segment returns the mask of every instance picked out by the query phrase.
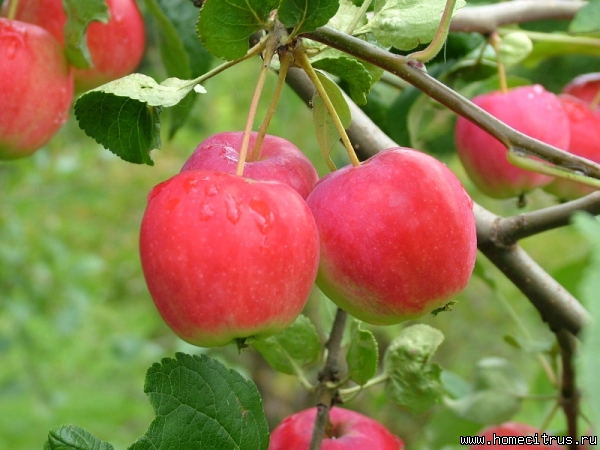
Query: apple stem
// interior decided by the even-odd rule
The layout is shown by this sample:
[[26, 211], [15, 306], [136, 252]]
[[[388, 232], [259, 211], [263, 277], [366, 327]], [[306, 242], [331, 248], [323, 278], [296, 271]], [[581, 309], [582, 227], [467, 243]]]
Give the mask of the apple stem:
[[352, 35], [356, 28], [360, 20], [367, 11], [372, 2], [372, 0], [365, 0], [358, 11], [357, 11], [350, 24], [347, 28], [346, 30], [346, 34]]
[[276, 87], [264, 119], [258, 130], [256, 141], [249, 155], [248, 160], [253, 161], [258, 160], [260, 156], [260, 150], [272, 118], [276, 112], [276, 108], [284, 86], [287, 73], [293, 58], [291, 54], [285, 51], [280, 54], [280, 67], [278, 79]]
[[9, 6], [8, 8], [7, 19], [12, 20], [14, 20], [16, 16], [19, 0], [9, 0]]
[[577, 182], [600, 190], [600, 180], [586, 176], [584, 172], [576, 172], [570, 169], [551, 165], [547, 163], [530, 158], [522, 151], [511, 146], [508, 149], [507, 158], [510, 163], [518, 167], [531, 171], [551, 176], [554, 176]]
[[597, 108], [600, 104], [600, 88], [590, 103], [590, 108], [593, 109]]
[[239, 158], [236, 170], [236, 175], [242, 176], [248, 150], [251, 133], [258, 104], [264, 85], [264, 84], [275, 49], [277, 41], [272, 38], [266, 40], [267, 42], [263, 62], [252, 100], [251, 103], [239, 153]]
[[303, 46], [300, 43], [294, 50], [295, 61], [306, 73], [314, 85], [318, 94], [323, 101], [328, 111], [332, 118], [334, 123], [348, 154], [351, 164], [356, 167], [360, 166], [360, 162], [354, 150], [344, 127], [325, 89], [312, 66]]
[[508, 92], [508, 88], [506, 76], [506, 70], [504, 65], [501, 60], [499, 49], [501, 43], [501, 39], [498, 33], [495, 32], [490, 35], [490, 43], [494, 50], [496, 54], [497, 63], [497, 67], [500, 85], [500, 91], [504, 94]]
[[432, 40], [426, 48], [420, 51], [415, 52], [408, 55], [407, 58], [411, 60], [415, 60], [424, 63], [428, 62], [436, 56], [445, 44], [448, 35], [453, 14], [455, 8], [456, 0], [447, 0], [440, 22], [440, 24]]

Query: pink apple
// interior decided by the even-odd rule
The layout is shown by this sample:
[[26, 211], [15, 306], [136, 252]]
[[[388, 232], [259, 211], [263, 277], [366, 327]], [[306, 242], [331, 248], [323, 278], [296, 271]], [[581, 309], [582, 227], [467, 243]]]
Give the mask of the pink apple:
[[162, 317], [175, 333], [188, 342], [201, 347], [220, 346], [250, 337], [264, 337], [282, 330], [292, 323], [303, 309], [315, 279], [319, 256], [318, 236], [313, 217], [304, 200], [290, 187], [278, 182], [252, 180], [220, 172], [196, 170], [181, 173], [158, 185], [151, 191], [141, 227], [140, 242], [141, 263], [150, 293]]
[[[568, 148], [569, 152], [596, 162], [600, 164], [600, 111], [596, 111], [591, 109], [586, 102], [570, 95], [560, 95], [559, 98], [566, 113], [569, 119], [570, 127], [570, 140]], [[559, 178], [543, 188], [561, 199], [568, 200], [575, 199], [595, 191], [593, 187], [588, 186], [575, 182]]]
[[[500, 425], [491, 426], [483, 430], [479, 435], [485, 438], [486, 443], [481, 445], [471, 445], [468, 449], [473, 450], [495, 449], [499, 450], [544, 449], [565, 450], [562, 446], [557, 444], [557, 437], [552, 436], [526, 424], [512, 422], [508, 422]], [[486, 444], [490, 441], [490, 445]]]
[[[145, 28], [142, 16], [135, 0], [107, 0], [110, 16], [109, 22], [105, 24], [98, 22], [91, 23], [87, 31], [87, 42], [94, 67], [89, 69], [75, 69], [75, 82], [77, 91], [85, 91], [126, 75], [130, 73], [139, 65], [145, 49]], [[61, 0], [19, 0], [15, 19], [36, 24], [45, 28], [64, 45], [64, 27], [66, 19]]]
[[[590, 73], [578, 76], [563, 88], [563, 93], [566, 94], [571, 95], [580, 99], [589, 104], [595, 101], [599, 101], [598, 95], [600, 95], [600, 72]], [[595, 109], [600, 110], [600, 103], [595, 105]]]
[[[519, 168], [507, 162], [507, 148], [499, 141], [467, 119], [459, 117], [456, 124], [455, 141], [458, 155], [467, 173], [477, 188], [487, 195], [496, 198], [508, 198], [518, 196], [533, 189], [550, 183], [554, 178]], [[567, 149], [569, 141], [569, 121], [557, 97], [539, 85], [514, 88], [506, 93], [497, 91], [481, 95], [471, 99], [475, 104], [513, 128], [529, 136], [547, 143], [561, 149]]]
[[[244, 176], [248, 178], [266, 180], [274, 180], [290, 185], [305, 199], [318, 181], [318, 175], [313, 165], [303, 153], [289, 141], [276, 136], [266, 135], [261, 146], [259, 159], [253, 161], [247, 160], [244, 167]], [[183, 166], [182, 171], [199, 169], [216, 170], [229, 173], [235, 173], [237, 166], [243, 136], [243, 132], [224, 132], [212, 136], [201, 142]], [[256, 140], [257, 132], [251, 134], [249, 149], [252, 149]]]
[[[379, 422], [362, 414], [344, 408], [332, 407], [329, 414], [331, 426], [327, 430], [321, 446], [321, 450], [401, 450], [405, 448], [402, 440], [393, 434]], [[313, 407], [292, 415], [284, 419], [272, 432], [268, 450], [309, 450], [317, 409]]]
[[445, 165], [428, 155], [409, 148], [393, 148], [379, 153], [358, 167], [347, 166], [326, 176], [317, 184], [307, 200], [319, 229], [321, 252], [317, 284], [326, 295], [340, 307], [359, 319], [375, 325], [387, 325], [422, 316], [445, 305], [467, 285], [474, 266], [476, 254], [476, 232], [471, 200], [459, 181]]
[[73, 75], [60, 45], [56, 39], [44, 29], [31, 24], [0, 18], [0, 159], [15, 159], [29, 155], [46, 144], [67, 120], [73, 94]]

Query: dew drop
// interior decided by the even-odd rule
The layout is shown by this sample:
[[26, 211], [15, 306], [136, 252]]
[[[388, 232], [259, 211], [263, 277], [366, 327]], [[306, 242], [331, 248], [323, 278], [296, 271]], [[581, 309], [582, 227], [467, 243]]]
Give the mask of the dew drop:
[[226, 212], [226, 216], [231, 223], [235, 224], [239, 221], [241, 214], [237, 203], [234, 198], [230, 195], [226, 195], [225, 198]]
[[184, 189], [187, 193], [189, 193], [197, 188], [198, 180], [193, 178], [188, 178], [184, 181], [183, 185]]
[[259, 230], [263, 234], [268, 233], [272, 227], [274, 219], [274, 216], [269, 206], [265, 202], [258, 200], [252, 200], [249, 202], [249, 206], [253, 214], [253, 218]]
[[206, 191], [206, 195], [208, 196], [212, 196], [216, 195], [219, 191], [219, 190], [215, 185], [211, 185], [207, 187]]
[[200, 212], [200, 219], [204, 221], [205, 221], [209, 220], [214, 214], [214, 210], [213, 208], [210, 204], [206, 204], [201, 207]]

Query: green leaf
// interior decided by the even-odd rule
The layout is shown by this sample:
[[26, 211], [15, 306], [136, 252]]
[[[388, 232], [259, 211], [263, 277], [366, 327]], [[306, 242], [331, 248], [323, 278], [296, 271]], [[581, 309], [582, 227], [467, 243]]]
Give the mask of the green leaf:
[[360, 327], [360, 321], [354, 320], [352, 335], [346, 358], [348, 369], [348, 374], [351, 379], [359, 385], [363, 385], [376, 374], [378, 365], [378, 344], [373, 334], [368, 330], [362, 330]]
[[578, 377], [580, 381], [580, 387], [583, 391], [582, 399], [584, 399], [585, 405], [589, 410], [588, 416], [591, 420], [596, 431], [600, 428], [600, 385], [597, 379], [600, 372], [600, 360], [598, 356], [598, 348], [600, 348], [600, 326], [598, 322], [600, 315], [600, 302], [598, 302], [598, 292], [600, 292], [600, 251], [600, 222], [595, 218], [585, 213], [577, 213], [572, 220], [576, 229], [588, 239], [591, 245], [591, 262], [586, 271], [580, 285], [581, 300], [595, 320], [584, 327], [581, 338], [582, 342], [577, 355]]
[[52, 429], [48, 435], [48, 439], [44, 445], [44, 450], [67, 450], [71, 449], [76, 450], [112, 450], [115, 448], [107, 442], [102, 441], [82, 428], [74, 425], [65, 425]]
[[[332, 117], [320, 96], [317, 93], [312, 100], [313, 121], [315, 129], [315, 134], [322, 153], [326, 161], [330, 159], [330, 152], [333, 145], [340, 140], [340, 135], [336, 127]], [[350, 109], [339, 86], [332, 81], [324, 74], [317, 72], [319, 78], [340, 119], [343, 126], [346, 130], [350, 125], [352, 119]]]
[[196, 356], [177, 353], [175, 359], [166, 358], [151, 367], [148, 371], [144, 390], [149, 397], [156, 414], [146, 433], [128, 448], [132, 450], [164, 450], [177, 449], [196, 450], [227, 449], [250, 450], [266, 450], [269, 442], [269, 430], [264, 414], [260, 395], [253, 382], [244, 378], [236, 371], [228, 369], [219, 362], [204, 355]]
[[[339, 31], [346, 32], [354, 19], [360, 8], [352, 3], [350, 0], [339, 0], [339, 8], [334, 16], [329, 21], [326, 25]], [[358, 22], [356, 26], [360, 27], [366, 25], [367, 21], [366, 17], [364, 14]]]
[[339, 7], [339, 0], [282, 0], [278, 10], [278, 15], [281, 22], [288, 28], [294, 28], [294, 35], [315, 30], [318, 27], [326, 25], [331, 18], [335, 15]]
[[579, 9], [569, 26], [569, 32], [574, 33], [587, 33], [600, 31], [600, 0], [590, 0], [586, 5]]
[[[371, 32], [383, 47], [394, 47], [401, 50], [410, 50], [421, 44], [431, 41], [440, 23], [446, 0], [375, 0], [374, 7], [375, 13], [366, 26], [360, 28], [357, 33]], [[457, 0], [454, 13], [465, 4], [465, 0]]]
[[442, 400], [444, 391], [441, 379], [442, 369], [438, 364], [430, 362], [432, 357], [444, 338], [442, 332], [424, 324], [417, 324], [404, 329], [390, 344], [386, 350], [384, 357], [384, 371], [389, 377], [385, 387], [386, 395], [388, 399], [413, 413], [420, 414]]
[[372, 76], [363, 64], [357, 60], [342, 55], [341, 52], [335, 53], [328, 51], [324, 53], [332, 57], [322, 57], [311, 62], [315, 69], [320, 69], [340, 78], [347, 82], [350, 90], [350, 95], [355, 102], [360, 105], [364, 105], [367, 100], [366, 96], [374, 83]]
[[248, 49], [248, 40], [253, 33], [269, 26], [268, 23], [270, 12], [277, 7], [279, 0], [206, 0], [203, 4], [197, 26], [197, 32], [206, 49], [215, 56], [228, 60], [233, 60], [244, 56]]
[[183, 99], [196, 85], [192, 81], [170, 78], [159, 84], [150, 77], [140, 74], [133, 74], [126, 77], [113, 81], [88, 92], [79, 98], [75, 105], [75, 115], [82, 129], [99, 143], [126, 161], [136, 163], [154, 164], [149, 155], [149, 151], [160, 147], [160, 122], [159, 117], [162, 107], [173, 106]]
[[264, 357], [271, 367], [280, 372], [292, 375], [299, 374], [302, 367], [318, 361], [321, 353], [321, 345], [319, 337], [315, 327], [307, 316], [300, 315], [293, 324], [283, 331], [263, 340], [254, 340], [251, 345]]
[[521, 408], [522, 397], [527, 394], [528, 388], [524, 380], [506, 360], [499, 358], [488, 358], [479, 362], [476, 369], [476, 374], [472, 392], [457, 399], [446, 399], [445, 404], [459, 417], [476, 423], [485, 424], [500, 423], [511, 419]]
[[[157, 21], [157, 41], [162, 61], [168, 77], [176, 77], [182, 79], [189, 79], [197, 77], [209, 70], [212, 58], [202, 45], [195, 32], [195, 25], [197, 18], [197, 8], [188, 0], [147, 0], [146, 5]], [[176, 131], [184, 124], [192, 109], [197, 97], [191, 92], [185, 99], [169, 110], [171, 117], [169, 132], [169, 138], [173, 137]]]
[[93, 21], [99, 21], [103, 23], [107, 23], [110, 17], [106, 0], [90, 0], [83, 2], [79, 0], [63, 0], [63, 4], [67, 18], [64, 29], [64, 36], [65, 50], [68, 60], [76, 67], [85, 69], [93, 66], [87, 43], [86, 34], [87, 28]]

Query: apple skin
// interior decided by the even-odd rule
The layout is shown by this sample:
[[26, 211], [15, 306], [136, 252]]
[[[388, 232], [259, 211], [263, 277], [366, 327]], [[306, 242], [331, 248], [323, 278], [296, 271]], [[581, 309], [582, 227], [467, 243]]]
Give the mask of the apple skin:
[[389, 325], [422, 316], [447, 304], [452, 296], [461, 291], [468, 283], [476, 258], [476, 232], [471, 199], [453, 173], [443, 164], [432, 157], [409, 148], [393, 148], [381, 152], [357, 167], [347, 166], [327, 175], [319, 181], [307, 199], [319, 230], [321, 249], [317, 286], [337, 305], [359, 319], [374, 325]]
[[[456, 124], [455, 141], [458, 155], [468, 175], [479, 190], [490, 197], [502, 199], [518, 196], [533, 189], [550, 183], [554, 178], [522, 169], [507, 162], [507, 149], [501, 142], [467, 119], [459, 117]], [[529, 136], [562, 149], [567, 149], [569, 142], [569, 121], [556, 95], [547, 91], [539, 85], [514, 88], [505, 93], [497, 91], [477, 96], [471, 100], [475, 104], [513, 128]]]
[[[596, 111], [590, 108], [588, 104], [578, 98], [568, 95], [562, 94], [559, 98], [569, 119], [570, 127], [570, 142], [568, 148], [570, 153], [580, 156], [600, 164], [600, 111]], [[555, 195], [563, 200], [572, 200], [596, 191], [593, 187], [584, 185], [580, 183], [559, 178], [556, 178], [553, 182], [543, 188], [544, 190]]]
[[[292, 187], [305, 199], [309, 194], [318, 180], [318, 174], [309, 159], [295, 146], [290, 142], [277, 136], [265, 135], [261, 148], [259, 160], [253, 161], [246, 161], [244, 167], [244, 176], [251, 179], [272, 180], [279, 181]], [[243, 132], [223, 132], [214, 135], [201, 142], [183, 166], [182, 171], [202, 169], [222, 171], [228, 173], [235, 173], [237, 166], [243, 136]], [[253, 147], [258, 133], [252, 131], [249, 146], [249, 152]]]
[[180, 173], [153, 188], [148, 197], [148, 204], [142, 220], [140, 238], [140, 258], [149, 291], [160, 314], [173, 331], [185, 341], [201, 347], [220, 346], [249, 337], [265, 337], [281, 331], [292, 323], [303, 309], [315, 280], [319, 254], [318, 233], [311, 213], [303, 199], [290, 187], [278, 182], [248, 179], [220, 172], [196, 170]]
[[0, 92], [2, 96], [0, 112], [0, 159], [8, 160], [24, 157], [31, 154], [46, 144], [58, 131], [67, 119], [73, 95], [73, 75], [62, 48], [55, 38], [44, 29], [32, 24], [0, 18]]
[[543, 441], [541, 437], [541, 432], [536, 428], [529, 425], [515, 422], [507, 422], [502, 424], [491, 426], [483, 430], [477, 435], [486, 437], [486, 441], [493, 442], [494, 433], [497, 436], [532, 436], [538, 434], [539, 445], [533, 443], [529, 445], [503, 445], [499, 444], [493, 445], [472, 445], [468, 448], [471, 450], [498, 449], [507, 450], [534, 449], [564, 450], [564, 448], [554, 442], [550, 445], [543, 445]]
[[[321, 446], [321, 450], [401, 450], [405, 448], [402, 440], [393, 434], [379, 422], [367, 416], [344, 408], [332, 407], [329, 414], [331, 425], [330, 435], [324, 438]], [[272, 431], [268, 450], [309, 450], [314, 424], [318, 408], [313, 407], [287, 417]]]
[[[584, 74], [575, 78], [563, 88], [563, 93], [576, 97], [589, 104], [594, 100], [600, 91], [600, 72], [596, 72], [592, 73]], [[595, 107], [595, 109], [600, 111], [600, 104]]]
[[[141, 13], [135, 0], [107, 0], [110, 16], [108, 23], [92, 22], [87, 29], [87, 42], [94, 67], [89, 69], [74, 69], [76, 91], [81, 92], [86, 91], [133, 72], [140, 62], [145, 49], [145, 27]], [[16, 12], [16, 19], [46, 28], [64, 46], [64, 26], [66, 22], [66, 16], [62, 6], [62, 0], [20, 0]]]

